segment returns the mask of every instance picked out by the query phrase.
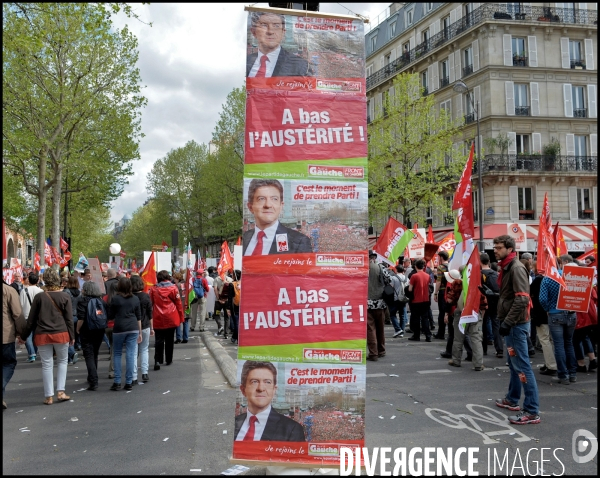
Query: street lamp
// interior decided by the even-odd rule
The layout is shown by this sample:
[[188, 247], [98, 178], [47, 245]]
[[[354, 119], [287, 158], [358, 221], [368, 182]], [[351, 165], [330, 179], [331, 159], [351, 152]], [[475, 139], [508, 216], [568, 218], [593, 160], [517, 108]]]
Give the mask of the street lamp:
[[452, 88], [456, 92], [462, 94], [466, 93], [473, 108], [476, 116], [477, 152], [478, 190], [478, 213], [479, 231], [480, 235], [479, 240], [480, 245], [479, 248], [480, 252], [484, 252], [485, 250], [483, 226], [483, 197], [482, 174], [482, 167], [480, 159], [480, 126], [479, 103], [475, 104], [472, 93], [467, 86], [462, 80], [457, 80]]

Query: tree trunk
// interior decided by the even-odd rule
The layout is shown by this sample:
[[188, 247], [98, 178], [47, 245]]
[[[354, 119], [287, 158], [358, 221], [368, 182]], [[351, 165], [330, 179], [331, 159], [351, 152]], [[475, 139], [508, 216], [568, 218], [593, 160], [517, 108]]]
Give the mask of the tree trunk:
[[60, 252], [60, 221], [61, 217], [60, 212], [62, 181], [62, 164], [58, 163], [55, 169], [55, 181], [52, 190], [52, 229], [51, 233], [52, 245]]
[[46, 161], [45, 157], [40, 158], [40, 163], [38, 173], [38, 204], [37, 227], [37, 242], [36, 249], [40, 256], [40, 264], [43, 268], [45, 264], [44, 248], [45, 238], [45, 228], [46, 212], [47, 198], [46, 177]]

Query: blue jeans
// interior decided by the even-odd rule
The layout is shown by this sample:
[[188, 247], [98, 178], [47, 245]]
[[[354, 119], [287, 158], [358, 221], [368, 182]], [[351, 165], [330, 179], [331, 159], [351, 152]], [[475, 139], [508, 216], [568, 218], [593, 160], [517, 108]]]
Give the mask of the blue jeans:
[[403, 310], [404, 304], [398, 301], [394, 301], [389, 308], [390, 317], [395, 333], [403, 329], [400, 324], [397, 316], [398, 312], [403, 315]]
[[135, 361], [134, 363], [133, 380], [138, 380], [138, 371], [137, 360], [138, 354], [141, 359], [141, 371], [142, 375], [146, 374], [148, 373], [149, 359], [149, 351], [150, 327], [142, 329], [142, 342], [139, 344], [136, 343]]
[[182, 327], [183, 329], [183, 340], [188, 340], [189, 338], [189, 318], [186, 318], [184, 323], [182, 324], [176, 328], [176, 339], [181, 341], [182, 337]]
[[137, 339], [140, 332], [136, 331], [135, 332], [117, 333], [113, 333], [114, 363], [114, 382], [121, 384], [121, 361], [123, 346], [125, 344], [126, 352], [126, 365], [125, 384], [131, 384], [133, 380], [134, 364], [137, 359], [136, 355], [137, 351]]
[[573, 337], [576, 321], [576, 314], [566, 311], [562, 311], [558, 313], [549, 313], [548, 318], [548, 323], [554, 346], [554, 351], [557, 364], [557, 374], [559, 379], [563, 379], [576, 376], [577, 364], [573, 343]]
[[3, 374], [2, 372], [3, 380], [2, 394], [4, 398], [6, 385], [8, 384], [14, 373], [15, 368], [17, 364], [16, 353], [16, 348], [14, 340], [13, 342], [7, 344], [3, 344], [3, 357], [2, 364]]
[[537, 384], [529, 360], [527, 338], [529, 331], [530, 323], [528, 323], [519, 324], [512, 327], [508, 336], [504, 337], [505, 342], [508, 352], [507, 356], [510, 370], [510, 377], [509, 388], [506, 399], [512, 403], [519, 403], [521, 395], [521, 389], [523, 389], [525, 397], [523, 403], [523, 409], [530, 414], [539, 414], [539, 397]]
[[37, 346], [35, 346], [33, 342], [34, 332], [32, 331], [27, 338], [25, 343], [27, 351], [29, 357], [36, 356], [37, 356]]

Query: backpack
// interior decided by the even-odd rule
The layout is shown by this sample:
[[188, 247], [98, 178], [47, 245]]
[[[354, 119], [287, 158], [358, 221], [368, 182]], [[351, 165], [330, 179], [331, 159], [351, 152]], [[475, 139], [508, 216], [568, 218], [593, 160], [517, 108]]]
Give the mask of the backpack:
[[103, 301], [98, 298], [91, 298], [87, 305], [87, 309], [86, 320], [89, 330], [96, 330], [105, 329], [107, 326], [107, 313]]
[[228, 282], [224, 282], [223, 284], [222, 282], [222, 288], [221, 292], [218, 297], [219, 302], [223, 303], [223, 304], [227, 302], [229, 296], [228, 295], [230, 285]]
[[194, 292], [195, 292], [197, 298], [203, 298], [205, 294], [205, 291], [202, 279], [195, 279], [193, 283]]
[[382, 266], [380, 264], [380, 280], [384, 285], [382, 296], [382, 298], [387, 305], [391, 305], [394, 301], [395, 291], [390, 278], [389, 278], [384, 274]]
[[[483, 284], [495, 293], [500, 293], [500, 288], [498, 284], [498, 272], [491, 269], [481, 272], [482, 285]], [[491, 295], [485, 295], [488, 302], [488, 307], [492, 310], [496, 309], [499, 301], [499, 297]]]
[[233, 303], [236, 307], [240, 305], [240, 297], [241, 293], [240, 288], [239, 281], [235, 281], [232, 283], [233, 287], [234, 295], [233, 299]]

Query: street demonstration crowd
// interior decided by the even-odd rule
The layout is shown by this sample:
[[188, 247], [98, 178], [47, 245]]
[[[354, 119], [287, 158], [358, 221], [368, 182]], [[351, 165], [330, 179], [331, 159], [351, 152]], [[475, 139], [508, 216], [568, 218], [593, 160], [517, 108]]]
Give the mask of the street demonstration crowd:
[[[114, 379], [110, 390], [131, 390], [138, 382], [138, 359], [141, 367], [141, 381], [149, 382], [149, 337], [154, 337], [154, 370], [158, 372], [163, 364], [172, 365], [175, 344], [187, 343], [189, 330], [204, 331], [205, 320], [214, 315], [220, 333], [227, 339], [227, 328], [231, 329], [231, 342], [237, 342], [237, 328], [239, 312], [239, 291], [240, 271], [228, 270], [223, 281], [212, 266], [205, 270], [199, 268], [192, 283], [195, 297], [189, 307], [190, 317], [184, 316], [185, 286], [182, 273], [176, 271], [172, 276], [165, 270], [156, 273], [157, 283], [146, 291], [143, 279], [137, 273], [127, 272], [120, 274], [112, 268], [102, 273], [106, 292], [102, 295], [99, 285], [91, 280], [91, 270], [85, 269], [81, 277], [77, 272], [59, 271], [53, 268], [45, 269], [41, 278], [37, 273], [15, 274], [13, 284], [3, 283], [3, 409], [8, 408], [4, 398], [6, 388], [17, 365], [16, 342], [27, 347], [27, 363], [41, 359], [44, 404], [51, 405], [54, 401], [54, 359], [57, 363], [56, 376], [56, 401], [66, 401], [71, 398], [64, 392], [68, 366], [76, 363], [79, 357], [78, 351], [82, 352], [86, 363], [88, 391], [96, 391], [99, 385], [98, 358], [100, 346], [104, 340], [110, 350], [109, 379]], [[125, 375], [122, 388], [122, 356], [125, 355]]]
[[[401, 264], [391, 268], [377, 262], [377, 254], [370, 250], [367, 334], [368, 360], [376, 361], [385, 356], [384, 324], [389, 318], [394, 328], [394, 337], [404, 337], [404, 333], [413, 332], [408, 341], [420, 341], [422, 334], [428, 343], [434, 338], [447, 342], [440, 356], [450, 359], [448, 365], [461, 368], [463, 362], [472, 362], [474, 371], [484, 370], [483, 356], [488, 354], [488, 347], [492, 347], [498, 359], [506, 358], [511, 374], [508, 393], [504, 398], [496, 400], [496, 406], [521, 413], [508, 418], [514, 424], [540, 423], [537, 384], [529, 360], [538, 351], [542, 351], [545, 364], [539, 370], [539, 374], [557, 377], [558, 384], [568, 385], [577, 381], [577, 373], [595, 372], [597, 368], [597, 284], [593, 285], [587, 314], [558, 309], [557, 304], [560, 287], [559, 283], [539, 271], [532, 253], [522, 253], [518, 258], [513, 237], [506, 235], [494, 238], [494, 254], [497, 262], [492, 263], [487, 253], [480, 253], [481, 273], [481, 286], [479, 290], [479, 316], [477, 321], [465, 324], [464, 334], [459, 327], [459, 321], [464, 308], [462, 274], [464, 268], [449, 270], [448, 252], [438, 251], [439, 264], [434, 272], [422, 258], [413, 263], [405, 257]], [[587, 256], [584, 263], [576, 262], [571, 255], [566, 254], [556, 258], [560, 276], [564, 265], [569, 264], [585, 267], [595, 267], [595, 256]], [[431, 307], [431, 298], [438, 303], [437, 334]], [[518, 404], [523, 390], [525, 398], [522, 407]], [[410, 310], [410, 322], [408, 327], [407, 310]], [[586, 355], [589, 361], [586, 367]]]

